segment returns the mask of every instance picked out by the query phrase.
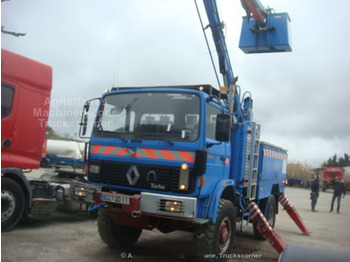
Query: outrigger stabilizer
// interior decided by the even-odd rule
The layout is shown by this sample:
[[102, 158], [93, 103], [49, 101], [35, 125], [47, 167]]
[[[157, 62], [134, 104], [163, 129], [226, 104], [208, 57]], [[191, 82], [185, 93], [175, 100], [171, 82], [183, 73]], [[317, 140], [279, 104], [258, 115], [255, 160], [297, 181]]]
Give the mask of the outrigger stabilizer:
[[[283, 252], [287, 245], [283, 240], [276, 232], [267, 220], [255, 202], [249, 202], [250, 212], [250, 218], [252, 222], [256, 225], [256, 228], [262, 236], [264, 236], [277, 252], [281, 254]], [[305, 235], [310, 235], [310, 231], [309, 231], [299, 215], [296, 210], [284, 194], [280, 194], [279, 201], [292, 219]]]

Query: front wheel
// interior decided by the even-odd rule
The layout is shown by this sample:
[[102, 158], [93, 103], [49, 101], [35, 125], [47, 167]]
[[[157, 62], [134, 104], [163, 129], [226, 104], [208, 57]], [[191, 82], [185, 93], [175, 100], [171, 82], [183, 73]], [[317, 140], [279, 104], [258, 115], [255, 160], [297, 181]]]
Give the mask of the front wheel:
[[203, 257], [207, 260], [217, 260], [226, 261], [225, 254], [231, 254], [232, 252], [233, 245], [236, 227], [236, 217], [234, 205], [231, 201], [225, 199], [221, 199], [219, 205], [217, 219], [215, 223], [210, 223], [196, 228], [194, 234], [194, 242], [197, 248], [199, 255]]
[[12, 179], [6, 177], [2, 177], [1, 180], [1, 221], [2, 231], [7, 231], [13, 228], [18, 222], [21, 218], [23, 214], [24, 209], [25, 201], [24, 193], [21, 187], [17, 182]]
[[124, 249], [131, 248], [135, 244], [142, 232], [142, 229], [132, 228], [118, 225], [114, 224], [109, 215], [104, 212], [100, 212], [98, 219], [98, 231], [102, 240], [111, 248]]
[[[276, 217], [276, 199], [274, 195], [270, 195], [267, 201], [268, 208], [266, 216], [267, 221], [268, 221], [272, 228], [274, 228]], [[261, 240], [266, 240], [266, 239], [259, 231], [256, 224], [253, 225], [254, 237]]]

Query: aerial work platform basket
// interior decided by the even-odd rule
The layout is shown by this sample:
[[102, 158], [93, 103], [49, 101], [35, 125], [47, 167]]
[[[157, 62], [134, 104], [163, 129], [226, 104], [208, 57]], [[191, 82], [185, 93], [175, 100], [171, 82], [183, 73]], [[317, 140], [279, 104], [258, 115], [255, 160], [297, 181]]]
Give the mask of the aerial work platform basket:
[[267, 15], [266, 22], [266, 28], [258, 28], [256, 25], [256, 20], [251, 16], [248, 20], [246, 16], [242, 18], [243, 20], [240, 38], [239, 47], [245, 54], [257, 53], [280, 52], [288, 52], [292, 51], [291, 45], [290, 28], [290, 19], [288, 13], [271, 13]]

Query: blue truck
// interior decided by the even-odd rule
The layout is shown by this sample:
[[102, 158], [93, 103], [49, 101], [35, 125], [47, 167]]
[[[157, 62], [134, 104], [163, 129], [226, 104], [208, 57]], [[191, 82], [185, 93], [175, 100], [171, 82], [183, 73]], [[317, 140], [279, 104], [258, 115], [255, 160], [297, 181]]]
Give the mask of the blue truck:
[[[177, 230], [191, 231], [199, 254], [210, 254], [210, 258], [220, 258], [225, 260], [224, 254], [231, 254], [237, 225], [243, 232], [252, 223], [250, 203], [255, 202], [273, 228], [278, 210], [278, 198], [283, 194], [287, 168], [287, 151], [280, 147], [260, 141], [261, 126], [252, 120], [252, 112], [253, 102], [249, 92], [242, 95], [233, 74], [223, 34], [223, 24], [219, 17], [215, 1], [203, 0], [218, 55], [220, 68], [227, 90], [219, 90], [210, 85], [134, 87], [114, 88], [102, 96], [89, 141], [87, 164], [88, 183], [98, 188], [95, 193], [95, 208], [99, 208], [98, 229], [101, 238], [108, 246], [116, 248], [128, 248], [135, 244], [143, 230], [151, 230], [155, 228], [165, 233]], [[256, 33], [264, 34], [269, 30], [267, 22], [272, 14], [260, 12], [263, 20], [254, 17], [257, 22], [250, 22]], [[86, 135], [91, 101], [87, 101], [82, 114], [81, 131], [82, 136]], [[254, 234], [257, 238], [265, 237], [253, 222]], [[281, 51], [270, 46], [270, 52]], [[256, 6], [253, 14], [260, 10]]]

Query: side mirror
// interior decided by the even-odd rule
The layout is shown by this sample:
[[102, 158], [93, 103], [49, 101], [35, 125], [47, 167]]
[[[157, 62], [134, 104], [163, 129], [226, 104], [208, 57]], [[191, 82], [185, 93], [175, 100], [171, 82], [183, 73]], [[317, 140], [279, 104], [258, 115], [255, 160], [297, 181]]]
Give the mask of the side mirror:
[[227, 114], [218, 114], [216, 120], [216, 128], [215, 139], [218, 141], [223, 142], [227, 142], [230, 140], [231, 128], [231, 116]]

